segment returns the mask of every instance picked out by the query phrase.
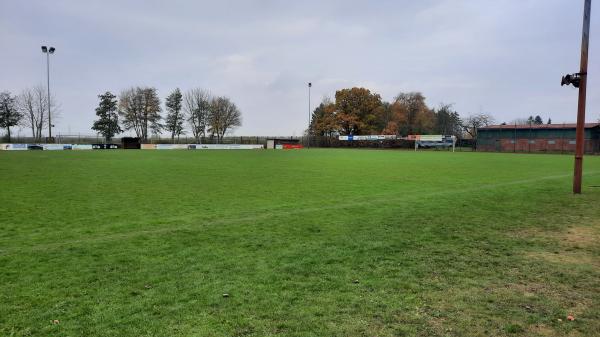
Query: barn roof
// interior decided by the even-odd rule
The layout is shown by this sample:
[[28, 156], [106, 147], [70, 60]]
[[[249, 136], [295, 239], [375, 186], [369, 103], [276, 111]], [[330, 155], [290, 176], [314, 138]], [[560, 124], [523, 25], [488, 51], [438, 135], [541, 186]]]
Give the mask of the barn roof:
[[[497, 125], [491, 125], [479, 128], [479, 130], [489, 130], [508, 129], [512, 130], [517, 129], [576, 129], [576, 123], [564, 123], [562, 124], [543, 124], [539, 125], [531, 124], [533, 125], [527, 124], [517, 125], [513, 124]], [[600, 123], [585, 123], [585, 128], [588, 129], [593, 128], [600, 127]]]

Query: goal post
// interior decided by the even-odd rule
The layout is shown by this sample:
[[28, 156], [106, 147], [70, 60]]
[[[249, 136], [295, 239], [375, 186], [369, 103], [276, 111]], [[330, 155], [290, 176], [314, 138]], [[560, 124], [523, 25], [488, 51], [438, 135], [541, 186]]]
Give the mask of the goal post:
[[439, 147], [448, 148], [452, 147], [452, 152], [455, 152], [456, 142], [456, 136], [452, 135], [409, 135], [408, 138], [410, 140], [414, 140], [415, 144], [415, 151], [417, 151], [419, 147], [426, 148], [441, 148]]

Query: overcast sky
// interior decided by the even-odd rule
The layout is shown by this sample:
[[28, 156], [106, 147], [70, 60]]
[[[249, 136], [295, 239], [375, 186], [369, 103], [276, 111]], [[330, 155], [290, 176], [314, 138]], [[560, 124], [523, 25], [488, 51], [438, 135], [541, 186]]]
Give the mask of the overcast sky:
[[[399, 92], [422, 91], [431, 107], [450, 102], [461, 115], [480, 112], [490, 112], [500, 122], [539, 114], [558, 123], [575, 121], [578, 90], [559, 86], [561, 75], [579, 71], [583, 0], [415, 0], [371, 1], [337, 0], [273, 1], [264, 0], [246, 1], [61, 1], [1, 0], [0, 5], [1, 74], [0, 89], [19, 93], [23, 88], [46, 83], [45, 57], [40, 50], [41, 45], [55, 46], [57, 51], [51, 58], [51, 89], [61, 104], [61, 117], [56, 123], [56, 133], [89, 134], [99, 94], [108, 90], [116, 94], [130, 86], [156, 86], [162, 101], [175, 86], [183, 91], [196, 87], [208, 89], [214, 94], [228, 96], [240, 107], [244, 125], [235, 131], [236, 135], [300, 135], [306, 127], [308, 116], [307, 82], [312, 81], [313, 107], [325, 96], [333, 97], [337, 89], [360, 85], [380, 94], [384, 100], [392, 100]], [[592, 15], [587, 121], [600, 119], [600, 9], [596, 6]]]

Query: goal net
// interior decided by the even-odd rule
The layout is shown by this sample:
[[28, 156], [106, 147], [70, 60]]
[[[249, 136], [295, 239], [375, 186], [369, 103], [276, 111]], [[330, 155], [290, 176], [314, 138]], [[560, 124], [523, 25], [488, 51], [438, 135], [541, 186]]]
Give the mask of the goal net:
[[415, 141], [415, 152], [419, 147], [424, 148], [444, 148], [448, 149], [452, 148], [453, 153], [455, 150], [456, 140], [456, 136], [450, 135], [409, 135], [407, 139]]

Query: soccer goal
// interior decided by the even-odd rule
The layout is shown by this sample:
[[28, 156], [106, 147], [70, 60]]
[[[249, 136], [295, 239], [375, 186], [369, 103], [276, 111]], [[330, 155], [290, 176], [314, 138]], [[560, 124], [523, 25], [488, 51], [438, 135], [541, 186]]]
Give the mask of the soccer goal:
[[415, 151], [417, 151], [419, 147], [424, 148], [445, 148], [447, 149], [452, 148], [452, 152], [456, 151], [455, 150], [456, 142], [456, 136], [450, 135], [410, 135], [407, 139], [415, 141]]

